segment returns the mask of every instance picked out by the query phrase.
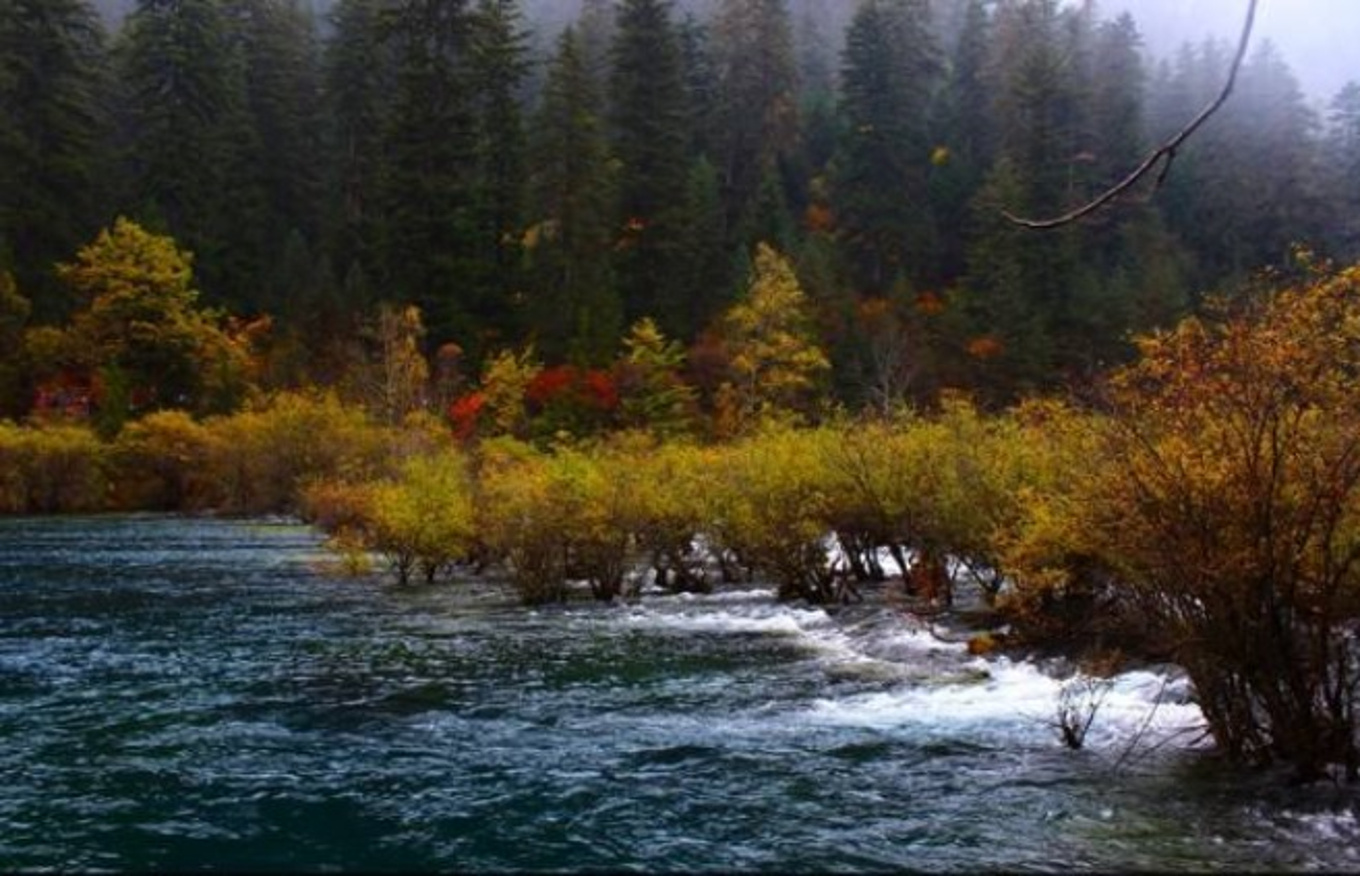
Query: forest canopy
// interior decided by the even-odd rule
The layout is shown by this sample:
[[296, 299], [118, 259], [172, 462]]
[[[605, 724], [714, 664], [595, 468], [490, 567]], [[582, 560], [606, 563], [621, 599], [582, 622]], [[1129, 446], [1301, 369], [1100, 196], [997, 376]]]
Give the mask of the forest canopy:
[[[1169, 60], [1149, 57], [1134, 18], [1052, 0], [870, 0], [842, 5], [756, 0], [673, 5], [662, 0], [586, 0], [571, 21], [556, 6], [501, 0], [139, 0], [0, 0], [0, 270], [12, 276], [11, 332], [66, 326], [86, 303], [58, 269], [121, 215], [190, 253], [203, 306], [249, 321], [270, 318], [266, 381], [278, 386], [351, 383], [382, 308], [417, 307], [422, 319], [419, 353], [445, 378], [444, 406], [498, 354], [532, 345], [545, 364], [597, 369], [616, 361], [630, 327], [645, 318], [686, 353], [686, 379], [709, 411], [730, 351], [728, 310], [743, 300], [759, 243], [786, 259], [808, 301], [808, 321], [830, 364], [823, 390], [842, 405], [930, 403], [945, 389], [965, 389], [989, 404], [1084, 381], [1133, 355], [1129, 337], [1198, 311], [1206, 293], [1245, 289], [1266, 269], [1289, 272], [1295, 243], [1345, 262], [1360, 254], [1360, 85], [1347, 85], [1319, 114], [1306, 99], [1284, 58], [1266, 41], [1249, 54], [1232, 100], [1183, 148], [1166, 183], [1074, 228], [1040, 236], [1010, 226], [1001, 214], [1054, 215], [1107, 188], [1217, 93], [1233, 50], [1216, 40], [1185, 46]], [[8, 354], [1, 414], [25, 415], [46, 375]]]

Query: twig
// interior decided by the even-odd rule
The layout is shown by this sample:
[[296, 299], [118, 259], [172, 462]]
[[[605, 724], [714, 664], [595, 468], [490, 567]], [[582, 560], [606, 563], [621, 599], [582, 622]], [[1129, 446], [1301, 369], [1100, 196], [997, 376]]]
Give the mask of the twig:
[[1041, 220], [1021, 218], [1007, 211], [1002, 211], [1004, 217], [1011, 222], [1022, 227], [1039, 230], [1051, 229], [1075, 222], [1095, 212], [1119, 197], [1135, 185], [1160, 163], [1164, 162], [1156, 180], [1157, 188], [1163, 183], [1177, 154], [1177, 149], [1223, 105], [1231, 94], [1250, 42], [1258, 0], [1249, 0], [1246, 18], [1237, 50], [1226, 81], [1220, 93], [1186, 126], [1156, 149], [1134, 170], [1122, 180], [1089, 202], [1057, 217]]
[[1161, 684], [1152, 706], [1141, 725], [1137, 731], [1111, 767], [1111, 772], [1117, 772], [1138, 746], [1156, 714], [1161, 704], [1163, 696], [1169, 683], [1169, 677], [1163, 677]]

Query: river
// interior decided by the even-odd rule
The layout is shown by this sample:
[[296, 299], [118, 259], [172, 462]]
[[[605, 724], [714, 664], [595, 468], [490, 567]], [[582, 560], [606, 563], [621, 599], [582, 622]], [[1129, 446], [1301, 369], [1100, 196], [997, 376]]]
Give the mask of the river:
[[1360, 869], [1360, 810], [1351, 791], [1324, 784], [1292, 789], [1274, 777], [1241, 777], [1218, 768], [1188, 732], [1200, 717], [1180, 681], [1143, 671], [1116, 678], [1081, 752], [1062, 748], [1051, 726], [1060, 684], [1032, 664], [969, 657], [881, 604], [828, 612], [776, 603], [771, 589], [752, 584], [697, 598], [648, 593], [632, 603], [524, 610], [494, 581], [399, 589], [377, 577], [345, 578], [326, 572], [328, 560], [314, 532], [290, 523], [131, 517], [0, 520], [0, 870], [557, 871], [1211, 870]]

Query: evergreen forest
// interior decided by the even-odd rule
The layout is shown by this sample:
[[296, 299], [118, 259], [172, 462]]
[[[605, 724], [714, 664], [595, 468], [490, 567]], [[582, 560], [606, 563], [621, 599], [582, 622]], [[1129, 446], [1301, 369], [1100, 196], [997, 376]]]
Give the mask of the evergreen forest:
[[[1241, 290], [1267, 269], [1289, 272], [1296, 244], [1345, 262], [1360, 250], [1360, 86], [1350, 85], [1318, 112], [1268, 41], [1253, 47], [1232, 100], [1184, 150], [1162, 184], [1077, 227], [1042, 235], [1011, 225], [1001, 211], [1039, 217], [1081, 202], [1118, 179], [1220, 89], [1233, 47], [1210, 41], [1161, 60], [1144, 53], [1136, 20], [1102, 18], [1099, 5], [1037, 0], [878, 0], [853, 4], [736, 0], [676, 6], [661, 0], [586, 0], [576, 18], [507, 0], [341, 0], [321, 7], [298, 0], [177, 0], [92, 4], [83, 0], [2, 0], [0, 17], [0, 265], [27, 306], [9, 303], [3, 317], [7, 337], [70, 322], [84, 303], [56, 269], [121, 215], [189, 250], [202, 304], [247, 322], [268, 318], [267, 379], [271, 386], [337, 385], [348, 379], [383, 305], [420, 309], [423, 352], [448, 378], [432, 404], [443, 410], [494, 354], [531, 345], [543, 363], [608, 368], [629, 328], [645, 317], [688, 352], [688, 376], [710, 411], [727, 353], [721, 317], [744, 293], [759, 242], [788, 259], [807, 298], [816, 340], [829, 358], [824, 397], [849, 407], [933, 402], [944, 389], [964, 389], [989, 406], [1084, 381], [1131, 356], [1131, 336], [1196, 312], [1207, 294]], [[38, 386], [81, 369], [68, 352], [31, 344], [19, 375], [10, 342], [0, 414], [27, 414]]]

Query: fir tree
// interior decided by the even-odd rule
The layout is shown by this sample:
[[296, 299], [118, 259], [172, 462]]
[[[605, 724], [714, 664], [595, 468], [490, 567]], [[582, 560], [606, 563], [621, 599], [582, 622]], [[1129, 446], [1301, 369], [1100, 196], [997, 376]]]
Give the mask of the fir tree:
[[645, 316], [654, 316], [667, 335], [678, 335], [675, 316], [689, 291], [680, 284], [679, 243], [686, 184], [687, 107], [679, 47], [668, 4], [662, 0], [625, 0], [619, 12], [610, 83], [614, 159], [618, 166], [617, 275], [627, 324]]
[[69, 308], [52, 269], [57, 260], [66, 257], [97, 229], [105, 203], [107, 171], [102, 150], [111, 128], [100, 104], [106, 99], [104, 34], [95, 13], [86, 0], [0, 0], [0, 139], [0, 266], [10, 259], [18, 286], [34, 299], [36, 317], [49, 321], [65, 315]]
[[612, 204], [607, 151], [598, 86], [587, 67], [575, 29], [568, 26], [559, 39], [557, 52], [551, 63], [535, 125], [532, 155], [532, 186], [537, 210], [524, 242], [532, 265], [531, 324], [539, 348], [550, 361], [568, 358], [599, 365], [611, 355], [622, 327], [621, 307], [609, 267]]
[[882, 295], [899, 275], [918, 282], [933, 275], [934, 225], [927, 189], [932, 150], [927, 124], [929, 107], [940, 67], [928, 27], [928, 8], [922, 0], [863, 0], [847, 35], [842, 80], [843, 141], [836, 169], [836, 212], [838, 225], [857, 286], [865, 293]]

